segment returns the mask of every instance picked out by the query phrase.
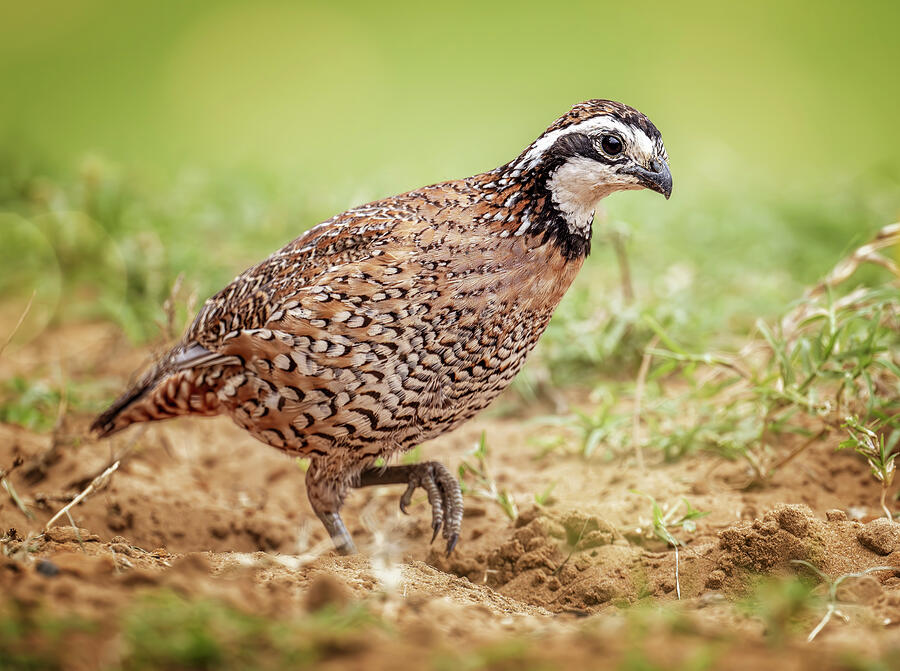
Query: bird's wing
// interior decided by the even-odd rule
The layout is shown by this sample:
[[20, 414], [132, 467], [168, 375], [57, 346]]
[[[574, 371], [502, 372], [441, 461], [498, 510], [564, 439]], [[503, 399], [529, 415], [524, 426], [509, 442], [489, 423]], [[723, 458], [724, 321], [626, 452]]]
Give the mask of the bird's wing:
[[[395, 229], [416, 225], [415, 215], [396, 200], [377, 202], [350, 210], [315, 227], [260, 263], [248, 269], [205, 303], [193, 322], [180, 345], [173, 350], [169, 363], [177, 370], [223, 363], [228, 354], [225, 344], [243, 331], [265, 328], [272, 316], [281, 313], [285, 304], [318, 303], [310, 293], [319, 290], [323, 278], [343, 267], [363, 264], [383, 254], [395, 254], [398, 245], [403, 247], [403, 236]], [[381, 247], [389, 239], [391, 253]]]

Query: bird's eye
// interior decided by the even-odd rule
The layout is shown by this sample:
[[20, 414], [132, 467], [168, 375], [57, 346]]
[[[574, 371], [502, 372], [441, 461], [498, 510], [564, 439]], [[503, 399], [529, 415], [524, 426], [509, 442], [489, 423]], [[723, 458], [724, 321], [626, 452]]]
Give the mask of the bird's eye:
[[615, 135], [603, 135], [600, 142], [602, 150], [609, 156], [615, 156], [621, 153], [624, 149], [624, 144], [621, 138]]

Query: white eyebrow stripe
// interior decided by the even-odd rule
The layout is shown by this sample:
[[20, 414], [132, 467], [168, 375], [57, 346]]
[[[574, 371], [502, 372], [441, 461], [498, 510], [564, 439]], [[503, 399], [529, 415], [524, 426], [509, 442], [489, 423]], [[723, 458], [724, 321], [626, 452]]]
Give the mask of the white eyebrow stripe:
[[544, 153], [552, 147], [560, 137], [573, 133], [592, 134], [602, 130], [618, 133], [628, 142], [637, 146], [637, 153], [649, 159], [656, 154], [656, 143], [642, 131], [609, 116], [598, 116], [551, 132], [544, 135], [534, 142], [521, 161], [522, 169], [529, 169], [539, 162]]

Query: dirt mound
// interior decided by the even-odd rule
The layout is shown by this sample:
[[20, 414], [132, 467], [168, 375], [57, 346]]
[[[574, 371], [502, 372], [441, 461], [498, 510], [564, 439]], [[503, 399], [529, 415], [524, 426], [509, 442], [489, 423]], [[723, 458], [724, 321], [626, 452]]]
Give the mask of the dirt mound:
[[[655, 551], [627, 541], [611, 522], [578, 512], [544, 511], [535, 508], [519, 518], [517, 528], [500, 537], [492, 550], [473, 553], [462, 552], [449, 559], [434, 551], [428, 561], [440, 569], [492, 586], [503, 595], [556, 612], [591, 613], [610, 605], [621, 605], [649, 597], [666, 598], [676, 592], [675, 553]], [[678, 584], [683, 598], [699, 597], [710, 591], [721, 591], [734, 597], [746, 593], [760, 574], [796, 575], [805, 571], [798, 561], [807, 562], [828, 575], [841, 575], [879, 566], [897, 566], [900, 578], [900, 554], [885, 556], [866, 547], [867, 542], [885, 550], [885, 543], [896, 543], [895, 526], [879, 519], [866, 524], [847, 521], [845, 516], [832, 514], [828, 520], [818, 519], [806, 505], [781, 505], [752, 521], [742, 521], [721, 530], [716, 541], [709, 537], [697, 539], [683, 550], [679, 559]]]
[[[739, 590], [745, 588], [748, 575], [775, 572], [796, 572], [797, 568], [792, 562], [808, 562], [828, 575], [841, 575], [884, 564], [880, 557], [859, 540], [877, 537], [869, 531], [883, 528], [883, 524], [895, 526], [885, 520], [875, 520], [864, 526], [859, 522], [847, 520], [845, 515], [839, 511], [833, 511], [826, 520], [817, 519], [806, 505], [784, 505], [766, 513], [761, 519], [741, 523], [720, 532], [720, 554], [704, 585], [709, 589], [726, 589]], [[870, 542], [883, 545], [888, 542], [882, 534]], [[894, 561], [886, 564], [900, 566], [900, 553]]]

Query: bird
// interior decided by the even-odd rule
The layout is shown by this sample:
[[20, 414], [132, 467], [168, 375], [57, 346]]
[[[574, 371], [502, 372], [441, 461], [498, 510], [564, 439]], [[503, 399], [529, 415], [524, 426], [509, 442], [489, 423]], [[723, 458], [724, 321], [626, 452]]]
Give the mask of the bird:
[[643, 113], [612, 100], [592, 99], [575, 105], [555, 121], [516, 158], [486, 173], [431, 185], [349, 209], [313, 227], [235, 279], [204, 303], [178, 344], [155, 361], [90, 427], [99, 439], [138, 423], [187, 416], [227, 415], [259, 441], [293, 455], [310, 458], [305, 480], [308, 500], [341, 555], [357, 551], [340, 513], [350, 490], [375, 485], [406, 484], [398, 504], [405, 514], [416, 489], [424, 489], [431, 508], [432, 543], [442, 532], [448, 556], [459, 541], [464, 505], [459, 483], [445, 466], [436, 461], [391, 465], [392, 457], [458, 427], [491, 403], [512, 382], [590, 252], [593, 215], [602, 199], [619, 190], [649, 189], [669, 198], [673, 187], [668, 157], [660, 132]]

